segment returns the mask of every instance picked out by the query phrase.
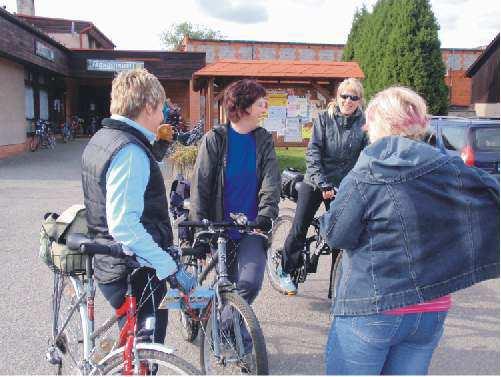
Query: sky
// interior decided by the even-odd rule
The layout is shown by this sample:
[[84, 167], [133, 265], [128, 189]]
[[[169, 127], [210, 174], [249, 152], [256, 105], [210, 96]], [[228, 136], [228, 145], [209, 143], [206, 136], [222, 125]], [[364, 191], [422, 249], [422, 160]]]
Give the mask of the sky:
[[[265, 41], [345, 44], [348, 36], [355, 10], [365, 4], [370, 11], [376, 0], [195, 0], [144, 0], [140, 1], [126, 0], [35, 0], [35, 15], [39, 16], [90, 21], [115, 43], [117, 49], [130, 50], [160, 50], [165, 49], [160, 37], [162, 31], [168, 30], [170, 25], [186, 21], [220, 31], [227, 39]], [[500, 32], [500, 9], [499, 0], [431, 0], [432, 8], [440, 26], [439, 35], [442, 48], [475, 48], [486, 45]], [[16, 0], [0, 0], [0, 6], [5, 5], [9, 12], [16, 12]]]

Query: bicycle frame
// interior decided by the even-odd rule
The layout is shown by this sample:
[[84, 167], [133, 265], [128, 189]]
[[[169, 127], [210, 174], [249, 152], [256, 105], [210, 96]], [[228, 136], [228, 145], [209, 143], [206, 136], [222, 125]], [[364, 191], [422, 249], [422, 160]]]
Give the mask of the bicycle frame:
[[[135, 372], [146, 372], [147, 365], [134, 365], [133, 361], [138, 348], [136, 333], [137, 333], [137, 316], [136, 297], [133, 295], [130, 280], [131, 274], [127, 278], [128, 288], [124, 303], [115, 311], [115, 315], [111, 317], [100, 327], [94, 332], [94, 305], [95, 289], [94, 280], [92, 273], [92, 258], [85, 256], [86, 260], [86, 278], [80, 278], [73, 276], [68, 276], [71, 282], [77, 298], [76, 302], [70, 310], [64, 324], [54, 339], [55, 346], [73, 315], [78, 310], [82, 320], [82, 329], [84, 334], [83, 343], [83, 363], [82, 367], [84, 374], [88, 374], [94, 369], [94, 365], [91, 361], [95, 348], [95, 340], [101, 335], [111, 328], [115, 322], [126, 315], [126, 321], [119, 333], [118, 340], [111, 350], [114, 351], [118, 348], [123, 351], [124, 366], [123, 375], [131, 375]], [[114, 354], [117, 352], [110, 352]]]

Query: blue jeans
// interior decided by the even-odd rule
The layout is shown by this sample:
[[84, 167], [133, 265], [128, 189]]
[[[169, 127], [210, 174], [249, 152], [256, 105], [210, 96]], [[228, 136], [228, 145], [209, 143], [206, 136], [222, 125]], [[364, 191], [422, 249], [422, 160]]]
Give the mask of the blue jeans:
[[326, 347], [326, 374], [331, 375], [395, 375], [423, 375], [427, 374], [432, 355], [442, 337], [447, 312], [430, 312], [426, 313], [399, 315], [389, 315], [381, 314], [362, 316], [341, 316], [335, 317], [332, 323]]
[[[241, 297], [251, 304], [257, 296], [261, 288], [263, 282], [267, 255], [263, 239], [259, 236], [253, 235], [244, 235], [237, 243], [235, 252], [230, 252], [228, 259], [228, 266], [229, 280], [236, 284], [237, 290]], [[246, 354], [252, 351], [252, 340], [246, 326], [241, 326], [243, 341]], [[221, 315], [223, 324], [223, 328], [229, 327], [233, 319], [230, 308], [227, 305], [223, 310]]]

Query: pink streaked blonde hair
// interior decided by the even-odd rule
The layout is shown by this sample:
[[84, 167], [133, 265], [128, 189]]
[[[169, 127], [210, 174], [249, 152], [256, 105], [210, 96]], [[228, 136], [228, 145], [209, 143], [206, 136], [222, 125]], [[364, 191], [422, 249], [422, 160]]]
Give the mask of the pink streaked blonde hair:
[[422, 138], [428, 128], [427, 107], [426, 103], [422, 97], [412, 90], [408, 88], [400, 86], [393, 86], [378, 93], [372, 98], [367, 107], [366, 112], [366, 123], [374, 127], [380, 136], [399, 135], [418, 140]]

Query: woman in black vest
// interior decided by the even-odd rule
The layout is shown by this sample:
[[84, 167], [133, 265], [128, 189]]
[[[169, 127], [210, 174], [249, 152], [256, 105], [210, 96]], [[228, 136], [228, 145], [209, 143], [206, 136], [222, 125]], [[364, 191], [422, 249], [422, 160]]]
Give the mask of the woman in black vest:
[[[164, 183], [153, 144], [156, 138], [156, 132], [163, 120], [162, 109], [166, 93], [157, 78], [144, 69], [121, 72], [113, 81], [110, 107], [111, 117], [103, 120], [102, 127], [90, 140], [82, 155], [82, 180], [88, 227], [91, 236], [120, 242], [124, 249], [134, 255], [139, 263], [148, 268], [135, 275], [133, 286], [135, 297], [148, 297], [150, 289], [158, 287], [138, 313], [139, 326], [143, 326], [149, 317], [155, 317], [155, 342], [164, 343], [167, 323], [167, 310], [156, 310], [167, 289], [158, 281], [175, 274], [185, 291], [194, 286], [194, 280], [177, 267], [176, 263], [167, 251], [172, 242], [172, 232], [168, 214], [168, 207]], [[115, 309], [121, 306], [127, 289], [125, 259], [104, 255], [95, 255], [94, 260], [95, 277], [104, 296]]]

